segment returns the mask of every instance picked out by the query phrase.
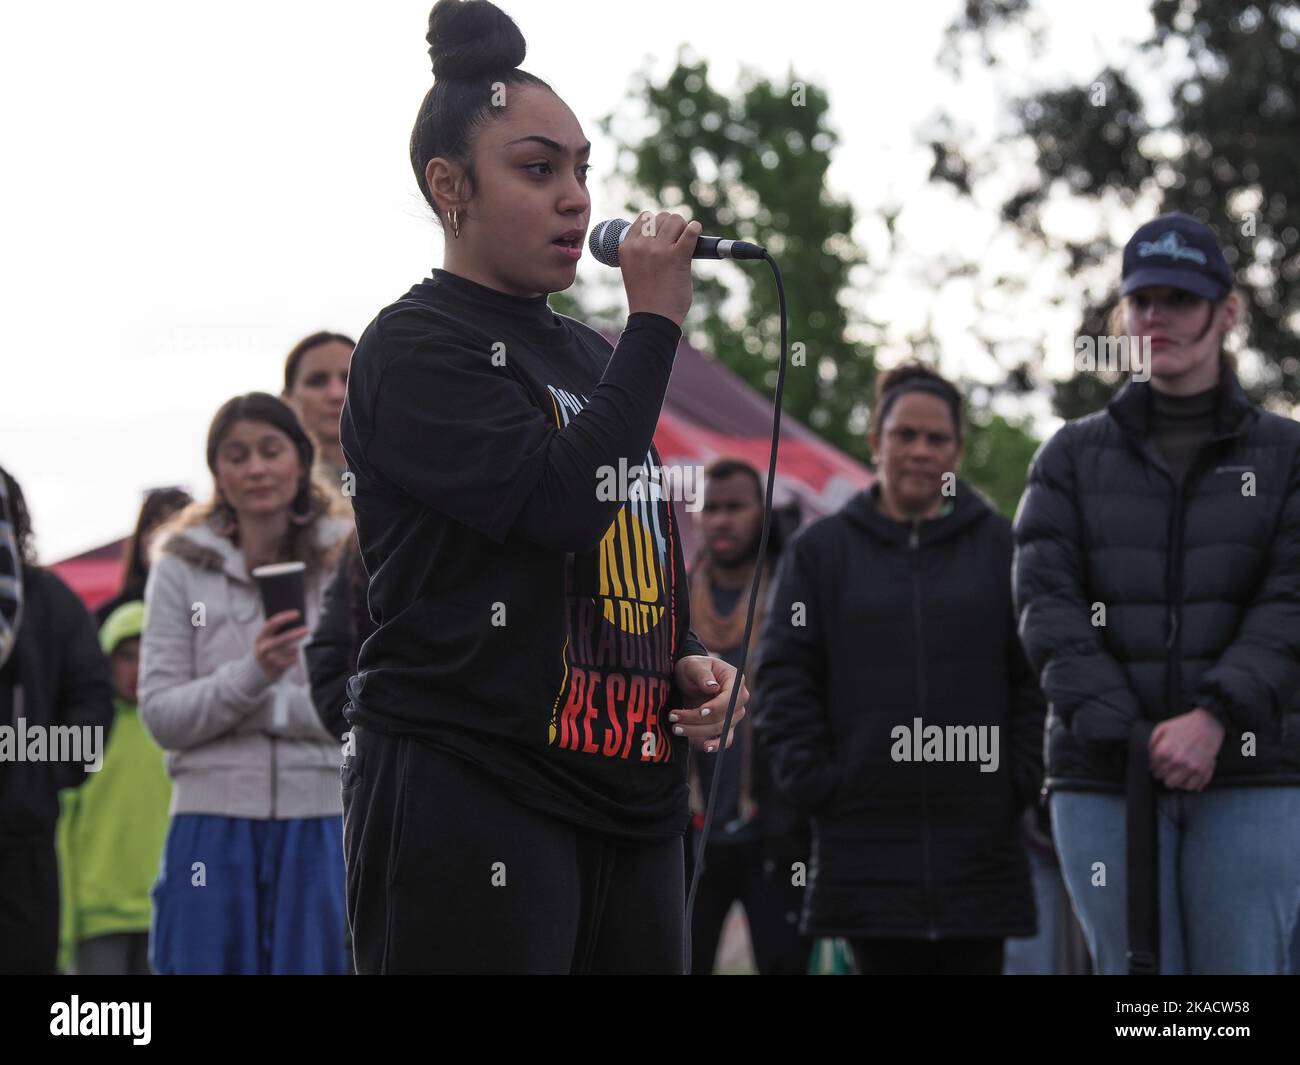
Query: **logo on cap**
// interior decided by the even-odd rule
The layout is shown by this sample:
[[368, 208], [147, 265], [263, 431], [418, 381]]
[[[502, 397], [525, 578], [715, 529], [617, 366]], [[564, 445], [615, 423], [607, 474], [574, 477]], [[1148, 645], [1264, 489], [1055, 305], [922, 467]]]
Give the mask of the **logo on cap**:
[[1137, 249], [1137, 257], [1144, 258], [1154, 255], [1162, 255], [1176, 260], [1183, 259], [1206, 265], [1207, 257], [1204, 252], [1184, 244], [1177, 232], [1171, 230], [1156, 241], [1140, 242]]

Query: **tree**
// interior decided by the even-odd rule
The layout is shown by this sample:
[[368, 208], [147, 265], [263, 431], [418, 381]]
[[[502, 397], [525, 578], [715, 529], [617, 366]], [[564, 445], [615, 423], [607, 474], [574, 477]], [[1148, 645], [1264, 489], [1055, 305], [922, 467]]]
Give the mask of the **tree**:
[[961, 472], [962, 478], [979, 488], [1003, 515], [1013, 517], [1025, 485], [1027, 470], [1039, 442], [1030, 429], [1027, 420], [1017, 421], [995, 413], [982, 405], [972, 409]]
[[[683, 48], [664, 84], [654, 84], [644, 70], [634, 76], [625, 112], [601, 119], [601, 128], [616, 140], [620, 171], [631, 176], [625, 192], [631, 214], [651, 203], [701, 221], [704, 232], [762, 243], [780, 261], [787, 298], [791, 357], [783, 407], [842, 450], [860, 457], [866, 454], [864, 431], [874, 372], [873, 352], [840, 297], [850, 286], [850, 271], [864, 259], [852, 239], [854, 207], [827, 190], [826, 173], [837, 137], [827, 124], [828, 100], [821, 88], [789, 76], [782, 85], [745, 71], [739, 96], [722, 95], [709, 85], [707, 64]], [[697, 270], [690, 340], [770, 397], [774, 389], [780, 336], [777, 295], [771, 274], [763, 263], [750, 263]]]
[[[702, 222], [704, 231], [758, 242], [769, 248], [782, 264], [790, 321], [791, 360], [783, 407], [845, 452], [868, 461], [867, 424], [875, 377], [874, 346], [865, 338], [869, 325], [851, 312], [851, 273], [868, 269], [851, 238], [854, 207], [828, 193], [825, 179], [836, 137], [827, 124], [829, 101], [820, 89], [790, 75], [781, 86], [747, 71], [739, 97], [728, 98], [710, 88], [707, 65], [682, 49], [675, 70], [658, 86], [642, 70], [628, 89], [629, 108], [599, 123], [617, 144], [621, 172], [632, 176], [617, 190], [632, 214], [650, 205], [678, 210]], [[778, 300], [769, 272], [760, 264], [697, 271], [689, 341], [723, 362], [759, 391], [773, 396], [779, 340]], [[996, 389], [966, 387], [974, 399], [963, 475], [1010, 516], [1022, 490], [1027, 464], [1037, 443], [1025, 423], [1002, 418], [988, 406]], [[617, 329], [622, 322], [618, 294], [593, 286], [577, 286], [550, 299], [556, 310]], [[928, 338], [917, 337], [916, 354], [933, 352]]]
[[[1287, 409], [1300, 401], [1300, 364], [1296, 346], [1300, 320], [1300, 3], [1236, 3], [1229, 0], [1155, 0], [1150, 6], [1152, 33], [1123, 63], [1106, 65], [1086, 84], [1051, 85], [1009, 102], [1015, 130], [978, 157], [959, 146], [953, 128], [935, 127], [932, 178], [971, 198], [996, 173], [1004, 179], [1020, 146], [1029, 145], [1034, 164], [1019, 188], [1000, 203], [1003, 220], [1041, 253], [1061, 258], [1069, 278], [1062, 285], [1085, 304], [1078, 335], [1096, 337], [1117, 292], [1116, 235], [1161, 212], [1179, 210], [1203, 219], [1216, 230], [1234, 270], [1249, 322], [1248, 373], [1243, 382], [1256, 399]], [[943, 60], [952, 71], [963, 69], [962, 50], [974, 45], [985, 65], [998, 63], [999, 45], [1010, 34], [1044, 34], [1041, 12], [1026, 0], [969, 0], [949, 33]], [[1096, 409], [1119, 383], [1119, 375], [1080, 374], [1055, 384], [1054, 407], [1065, 418]], [[1089, 205], [1098, 221], [1094, 234], [1084, 239], [1061, 238], [1046, 225], [1048, 209], [1065, 199]], [[1136, 85], [1161, 85], [1162, 90], [1144, 95]]]

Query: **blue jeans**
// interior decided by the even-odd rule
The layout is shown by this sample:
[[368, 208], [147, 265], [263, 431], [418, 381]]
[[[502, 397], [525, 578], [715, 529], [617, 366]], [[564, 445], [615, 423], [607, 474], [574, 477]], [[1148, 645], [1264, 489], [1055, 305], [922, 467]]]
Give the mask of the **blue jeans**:
[[[1281, 974], [1287, 971], [1291, 935], [1300, 902], [1300, 787], [1246, 787], [1164, 792], [1158, 796], [1159, 949], [1161, 974]], [[1050, 796], [1053, 830], [1063, 875], [1099, 975], [1127, 972], [1127, 904], [1125, 799], [1123, 795], [1057, 791]]]
[[1058, 944], [1061, 934], [1060, 923], [1065, 897], [1061, 876], [1054, 857], [1026, 838], [1024, 842], [1031, 870], [1039, 930], [1033, 937], [1007, 938], [1005, 945], [1003, 975], [1055, 975], [1060, 965]]

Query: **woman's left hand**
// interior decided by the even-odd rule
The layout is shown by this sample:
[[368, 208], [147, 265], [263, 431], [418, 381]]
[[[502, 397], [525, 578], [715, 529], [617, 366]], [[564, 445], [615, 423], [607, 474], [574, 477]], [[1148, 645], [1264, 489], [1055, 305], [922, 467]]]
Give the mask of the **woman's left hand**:
[[1196, 791], [1202, 790], [1212, 777], [1217, 757], [1225, 736], [1225, 729], [1217, 719], [1203, 708], [1198, 707], [1189, 712], [1161, 722], [1152, 731], [1148, 745], [1152, 773], [1168, 787]]
[[[737, 677], [737, 670], [723, 660], [709, 656], [689, 655], [678, 660], [673, 676], [687, 706], [672, 709], [669, 715], [674, 734], [686, 736], [694, 746], [700, 746], [709, 753], [717, 750], [727, 708]], [[749, 692], [742, 680], [726, 744], [731, 747], [737, 726], [744, 717]]]

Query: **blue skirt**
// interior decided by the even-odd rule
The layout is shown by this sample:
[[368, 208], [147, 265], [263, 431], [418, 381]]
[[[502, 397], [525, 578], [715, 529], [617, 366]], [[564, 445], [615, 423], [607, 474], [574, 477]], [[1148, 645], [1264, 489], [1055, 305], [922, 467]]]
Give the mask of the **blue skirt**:
[[346, 951], [345, 873], [341, 816], [271, 821], [184, 813], [171, 819], [158, 881], [152, 891], [154, 907], [150, 943], [150, 964], [156, 974], [345, 974], [351, 970]]

